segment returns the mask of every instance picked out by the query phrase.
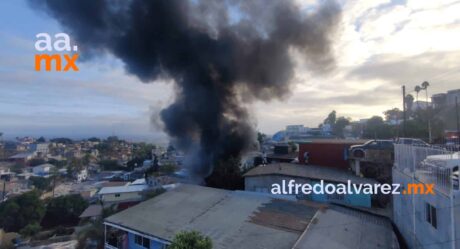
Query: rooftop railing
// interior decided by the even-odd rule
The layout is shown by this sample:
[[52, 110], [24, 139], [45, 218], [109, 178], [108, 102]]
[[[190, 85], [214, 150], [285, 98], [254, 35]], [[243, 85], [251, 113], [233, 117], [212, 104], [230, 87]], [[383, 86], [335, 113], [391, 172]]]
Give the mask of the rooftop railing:
[[[455, 155], [455, 151], [438, 146], [432, 146], [430, 147], [401, 144], [395, 144], [395, 160], [394, 167], [404, 173], [423, 183], [431, 184], [435, 184], [435, 189], [445, 194], [450, 195], [452, 187], [458, 189], [458, 166], [460, 163], [459, 157]], [[435, 156], [435, 155], [440, 157], [433, 158], [429, 158], [429, 156]], [[458, 160], [458, 163], [450, 161], [451, 160]]]

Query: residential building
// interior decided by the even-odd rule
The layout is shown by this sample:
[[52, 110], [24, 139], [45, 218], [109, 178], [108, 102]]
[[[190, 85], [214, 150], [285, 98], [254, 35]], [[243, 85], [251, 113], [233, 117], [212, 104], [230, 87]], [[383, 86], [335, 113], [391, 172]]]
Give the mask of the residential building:
[[88, 206], [79, 217], [81, 219], [89, 219], [94, 221], [99, 218], [102, 217], [103, 209], [104, 208], [100, 205], [98, 204], [95, 204]]
[[337, 206], [333, 206], [321, 212], [317, 212], [314, 218], [316, 222], [311, 222], [307, 229], [292, 248], [295, 249], [352, 249], [361, 248], [365, 249], [376, 248], [395, 249], [399, 248], [399, 243], [393, 231], [391, 222], [386, 218], [355, 210]]
[[455, 106], [455, 104], [456, 98], [459, 103], [460, 101], [460, 89], [454, 89], [456, 90], [451, 90], [447, 92], [447, 98], [446, 96], [447, 105], [451, 106]]
[[432, 184], [434, 194], [402, 194], [393, 196], [394, 223], [404, 238], [410, 249], [422, 248], [439, 249], [450, 249], [460, 248], [460, 206], [459, 173], [460, 157], [458, 152], [454, 153], [438, 148], [421, 147], [403, 144], [395, 144], [395, 161], [393, 169], [393, 183], [401, 184], [403, 191], [415, 191], [411, 185], [416, 184]]
[[[399, 249], [389, 221], [384, 218], [376, 218], [371, 215], [364, 215], [357, 211], [353, 212], [345, 208], [329, 207], [325, 205], [262, 194], [243, 191], [231, 191], [186, 184], [182, 184], [156, 197], [109, 217], [105, 219], [105, 249], [126, 248], [167, 248], [177, 233], [183, 231], [197, 231], [205, 236], [209, 236], [212, 241], [214, 249], [247, 248], [282, 249], [300, 248], [331, 249], [352, 249], [356, 248], [377, 249], [381, 248], [392, 249]], [[323, 243], [330, 247], [322, 247]], [[331, 237], [336, 237], [335, 243]]]
[[455, 102], [457, 97], [457, 101], [460, 102], [460, 89], [453, 89], [455, 90], [451, 90], [446, 93], [440, 93], [432, 95], [431, 100], [435, 108], [446, 106], [455, 106]]
[[318, 128], [309, 128], [302, 125], [290, 125], [286, 126], [285, 130], [280, 131], [276, 133], [272, 136], [272, 140], [276, 142], [286, 142], [293, 141], [291, 142], [303, 141], [307, 139], [320, 138], [331, 138], [335, 137], [331, 135], [332, 130], [330, 124], [325, 124]]
[[429, 107], [430, 103], [431, 102], [423, 101], [417, 100], [419, 101], [414, 101], [412, 106], [411, 111], [415, 111], [420, 109], [421, 110], [425, 110]]
[[35, 176], [48, 177], [49, 177], [52, 172], [52, 170], [56, 167], [53, 165], [48, 163], [44, 163], [46, 164], [43, 164], [32, 167], [32, 172]]
[[105, 206], [112, 205], [110, 204], [126, 203], [131, 202], [131, 203], [143, 201], [144, 197], [143, 192], [147, 190], [149, 186], [145, 184], [143, 185], [131, 185], [111, 187], [103, 187], [98, 193], [99, 199], [103, 202]]
[[86, 181], [88, 178], [88, 171], [87, 169], [83, 169], [75, 173], [74, 177], [77, 182], [79, 182]]
[[[298, 164], [286, 163], [278, 163], [274, 164], [262, 165], [252, 169], [244, 174], [245, 184], [245, 190], [249, 191], [267, 193], [271, 193], [271, 188], [274, 183], [282, 185], [283, 181], [287, 183], [291, 180], [295, 180], [295, 183], [303, 184], [307, 183], [311, 185], [318, 184], [323, 180], [325, 184], [329, 183], [333, 184], [342, 183], [347, 184], [348, 180], [357, 184], [372, 184], [377, 183], [375, 180], [371, 179], [357, 177], [349, 172], [320, 166], [310, 165], [307, 166]], [[373, 200], [377, 200], [378, 196], [373, 196], [366, 194], [349, 194], [345, 195], [329, 194], [318, 194], [312, 193], [309, 195], [298, 194], [296, 198], [310, 200], [318, 202], [329, 203], [338, 203], [352, 206], [371, 207]]]
[[9, 161], [11, 161], [22, 165], [26, 165], [28, 162], [36, 156], [36, 153], [34, 152], [23, 152], [9, 157]]
[[433, 94], [431, 97], [431, 102], [434, 108], [440, 108], [446, 105], [447, 103], [447, 94], [445, 93], [440, 93], [436, 94]]
[[0, 164], [0, 179], [3, 180], [9, 180], [14, 174], [14, 173], [10, 171], [10, 167], [9, 166]]
[[38, 143], [36, 144], [29, 144], [29, 151], [34, 152], [38, 155], [45, 156], [49, 153], [49, 144], [47, 143]]

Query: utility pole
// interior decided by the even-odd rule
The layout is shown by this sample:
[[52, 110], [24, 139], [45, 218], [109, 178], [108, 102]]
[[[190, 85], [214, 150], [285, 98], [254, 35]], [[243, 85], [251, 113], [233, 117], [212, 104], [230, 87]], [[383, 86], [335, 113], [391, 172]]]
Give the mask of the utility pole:
[[3, 183], [3, 189], [1, 202], [3, 202], [5, 200], [6, 194], [6, 178]]
[[458, 99], [457, 95], [455, 99], [456, 113], [456, 118], [457, 134], [457, 139], [458, 141], [457, 140], [459, 147], [460, 145], [460, 121], [459, 116], [458, 103]]
[[406, 94], [405, 85], [402, 86], [403, 103], [403, 131], [402, 133], [404, 138], [406, 135]]

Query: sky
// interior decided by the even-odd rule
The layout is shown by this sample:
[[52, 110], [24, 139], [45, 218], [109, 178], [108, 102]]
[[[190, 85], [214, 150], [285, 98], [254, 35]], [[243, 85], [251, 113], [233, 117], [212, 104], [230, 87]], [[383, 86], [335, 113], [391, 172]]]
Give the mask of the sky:
[[[331, 110], [336, 110], [339, 116], [346, 116], [354, 120], [382, 114], [385, 110], [395, 107], [401, 108], [401, 86], [405, 84], [410, 94], [415, 86], [426, 80], [431, 84], [428, 90], [429, 95], [459, 88], [460, 58], [460, 1], [444, 0], [367, 0], [345, 1], [341, 0], [343, 14], [334, 43], [334, 52], [337, 62], [335, 69], [327, 75], [314, 75], [299, 61], [296, 65], [292, 93], [282, 100], [251, 103], [249, 107], [257, 129], [268, 134], [272, 134], [290, 124], [301, 124], [315, 128]], [[65, 136], [74, 138], [115, 135], [129, 139], [153, 141], [168, 139], [161, 130], [161, 126], [151, 122], [151, 117], [174, 100], [174, 82], [159, 81], [146, 84], [139, 81], [136, 77], [126, 74], [121, 61], [109, 55], [86, 61], [78, 61], [79, 72], [38, 72], [34, 71], [35, 35], [42, 32], [52, 34], [64, 31], [55, 20], [40, 12], [35, 11], [23, 0], [0, 0], [0, 130], [6, 138], [30, 135], [52, 137]], [[296, 0], [298, 4], [307, 8], [318, 4], [315, 0]], [[425, 94], [420, 94], [419, 99], [425, 101]]]

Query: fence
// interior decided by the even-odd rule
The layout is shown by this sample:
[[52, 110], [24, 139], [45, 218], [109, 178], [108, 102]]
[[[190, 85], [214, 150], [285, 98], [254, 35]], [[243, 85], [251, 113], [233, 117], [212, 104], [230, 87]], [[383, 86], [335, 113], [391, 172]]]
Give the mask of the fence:
[[[453, 178], [457, 177], [457, 174], [453, 175], [453, 171], [458, 171], [458, 167], [452, 167], [448, 160], [456, 159], [460, 162], [458, 154], [451, 150], [437, 146], [426, 147], [402, 144], [395, 144], [395, 162], [394, 167], [400, 171], [408, 175], [413, 177], [417, 180], [424, 183], [434, 183], [437, 190], [449, 195], [453, 182]], [[457, 182], [453, 183], [458, 185], [458, 178], [455, 178]], [[430, 156], [436, 156], [436, 157], [427, 158]], [[459, 162], [455, 165], [458, 166]]]

